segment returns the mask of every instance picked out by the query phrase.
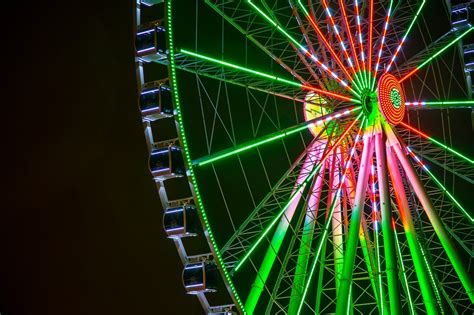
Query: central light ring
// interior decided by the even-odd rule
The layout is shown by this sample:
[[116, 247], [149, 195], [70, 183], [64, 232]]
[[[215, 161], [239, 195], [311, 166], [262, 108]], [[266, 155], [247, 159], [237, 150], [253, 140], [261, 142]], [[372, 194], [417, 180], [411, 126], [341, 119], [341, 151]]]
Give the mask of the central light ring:
[[405, 97], [403, 91], [399, 82], [393, 75], [386, 73], [381, 76], [378, 83], [377, 93], [379, 106], [381, 112], [383, 116], [390, 124], [395, 125], [399, 124], [403, 120], [405, 113]]

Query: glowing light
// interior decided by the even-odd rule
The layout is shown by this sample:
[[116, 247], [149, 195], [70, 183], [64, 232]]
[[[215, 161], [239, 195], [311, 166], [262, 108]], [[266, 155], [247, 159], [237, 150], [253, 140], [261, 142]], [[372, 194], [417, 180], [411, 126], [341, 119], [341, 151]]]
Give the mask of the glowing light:
[[275, 225], [294, 199], [300, 194], [307, 184], [311, 181], [314, 176], [319, 170], [324, 162], [331, 153], [339, 144], [346, 136], [348, 133], [361, 117], [363, 113], [362, 111], [352, 123], [347, 126], [345, 130], [334, 143], [331, 147], [321, 158], [317, 165], [313, 169], [304, 182], [299, 185], [288, 201], [285, 205], [265, 229], [255, 242], [235, 266], [233, 270], [237, 272], [243, 264], [250, 256], [258, 246], [265, 237]]
[[187, 49], [182, 49], [178, 52], [188, 55], [218, 64], [252, 74], [269, 79], [270, 80], [285, 83], [285, 84], [301, 88], [305, 90], [309, 90], [325, 95], [330, 96], [335, 98], [353, 103], [360, 103], [360, 101], [352, 98], [335, 93], [330, 92], [307, 85], [285, 79], [258, 71], [243, 67], [238, 65], [223, 61], [210, 57], [186, 50]]
[[435, 58], [445, 51], [465, 36], [474, 29], [474, 27], [470, 27], [470, 28], [460, 35], [458, 36], [441, 49], [436, 53], [430, 57], [414, 69], [411, 71], [401, 79], [398, 81], [401, 83], [407, 79], [411, 76], [430, 62]]
[[444, 106], [448, 107], [452, 105], [459, 105], [460, 107], [468, 105], [469, 106], [474, 106], [474, 101], [470, 100], [468, 101], [422, 101], [406, 102], [405, 105], [410, 106], [416, 107], [419, 106], [435, 106], [444, 107]]
[[356, 74], [355, 70], [352, 63], [351, 59], [348, 53], [343, 41], [336, 25], [333, 17], [330, 12], [327, 0], [322, 0], [322, 3], [325, 8], [331, 24], [335, 32], [336, 36], [338, 40], [349, 65], [354, 75]]
[[359, 9], [358, 0], [355, 0], [354, 3], [356, 15], [357, 29], [358, 32], [359, 46], [361, 58], [363, 64], [363, 68], [364, 70], [366, 69], [364, 51], [362, 35], [362, 31], [360, 15]]
[[[343, 64], [339, 57], [335, 52], [332, 47], [327, 41], [325, 37], [326, 37], [321, 30], [318, 24], [317, 23], [304, 7], [300, 0], [298, 0], [298, 4], [299, 6], [303, 11], [304, 12], [307, 19], [310, 23], [315, 31], [317, 32], [318, 36], [319, 39], [322, 40], [327, 49], [328, 49], [333, 57], [341, 68], [341, 69], [344, 73], [350, 80], [351, 76]], [[327, 66], [326, 69], [324, 70], [327, 70]]]
[[395, 125], [399, 124], [402, 120], [404, 116], [405, 112], [405, 98], [400, 85], [394, 76], [385, 72], [381, 77], [378, 84], [378, 100], [382, 114], [384, 117], [390, 124]]
[[335, 113], [323, 116], [319, 118], [306, 121], [297, 125], [269, 135], [262, 138], [247, 142], [243, 144], [231, 149], [221, 151], [206, 157], [198, 159], [193, 161], [193, 165], [201, 166], [226, 158], [251, 149], [270, 142], [283, 138], [287, 136], [306, 129], [310, 128], [315, 124], [319, 125], [326, 121], [326, 122], [342, 116], [347, 116], [357, 111], [361, 110], [361, 107], [355, 107], [350, 109]]
[[411, 21], [411, 22], [407, 30], [395, 52], [392, 57], [390, 62], [386, 68], [385, 73], [389, 71], [398, 54], [402, 47], [407, 37], [410, 32], [420, 13], [426, 1], [427, 0], [423, 0], [423, 1], [415, 15]]
[[469, 158], [453, 149], [449, 147], [435, 139], [418, 130], [411, 126], [403, 122], [400, 122], [400, 125], [410, 130], [424, 138], [436, 144], [442, 148], [454, 154], [472, 164], [474, 164], [474, 160]]
[[418, 165], [420, 165], [425, 172], [429, 174], [429, 175], [438, 186], [451, 200], [471, 222], [472, 224], [474, 221], [474, 219], [469, 213], [456, 199], [446, 188], [439, 180], [427, 167], [415, 153], [407, 146], [406, 149], [408, 154], [416, 161]]
[[375, 69], [375, 73], [379, 72], [378, 71], [379, 66], [382, 54], [383, 48], [385, 41], [385, 39], [387, 32], [390, 19], [391, 9], [392, 11], [393, 0], [391, 0], [385, 22], [384, 27], [382, 38], [380, 44], [377, 60]]

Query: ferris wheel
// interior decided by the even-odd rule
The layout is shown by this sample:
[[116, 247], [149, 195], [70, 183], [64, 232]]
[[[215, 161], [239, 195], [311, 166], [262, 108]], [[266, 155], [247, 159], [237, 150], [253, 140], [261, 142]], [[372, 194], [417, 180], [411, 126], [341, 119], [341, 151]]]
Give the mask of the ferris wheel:
[[474, 206], [467, 193], [474, 191], [474, 167], [472, 139], [461, 132], [471, 132], [472, 90], [471, 73], [474, 69], [473, 3], [466, 1], [453, 4], [449, 1], [403, 0], [254, 0], [240, 1], [218, 0], [137, 0], [136, 56], [142, 118], [150, 153], [150, 169], [163, 203], [163, 226], [169, 238], [174, 242], [183, 263], [183, 284], [186, 292], [197, 296], [207, 314], [471, 314], [474, 309]]

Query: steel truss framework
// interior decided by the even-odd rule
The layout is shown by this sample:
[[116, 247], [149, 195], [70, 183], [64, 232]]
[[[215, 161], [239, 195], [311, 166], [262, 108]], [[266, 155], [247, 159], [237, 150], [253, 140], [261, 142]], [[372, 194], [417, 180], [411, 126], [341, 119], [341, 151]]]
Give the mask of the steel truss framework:
[[[197, 0], [184, 14], [179, 0], [167, 0], [160, 8], [165, 14], [168, 58], [136, 59], [142, 85], [159, 72], [156, 67], [165, 65], [173, 94], [174, 116], [192, 193], [188, 200], [198, 208], [203, 229], [203, 241], [219, 268], [226, 290], [220, 307], [214, 306], [207, 294], [197, 293], [206, 312], [228, 310], [250, 314], [322, 314], [326, 313], [389, 314], [459, 314], [472, 312], [474, 300], [473, 268], [474, 214], [458, 197], [458, 183], [474, 186], [474, 159], [456, 148], [449, 114], [473, 108], [474, 102], [468, 99], [462, 63], [459, 57], [459, 41], [473, 35], [473, 27], [452, 28], [448, 7], [438, 7], [431, 1], [325, 0], [317, 1], [289, 0], [264, 1]], [[441, 120], [441, 136], [431, 136], [420, 130], [426, 111], [434, 109]], [[184, 264], [193, 260], [191, 243], [176, 237], [175, 242]], [[390, 87], [389, 96], [384, 98], [382, 78], [389, 78], [402, 88]], [[163, 208], [174, 204], [162, 193]], [[139, 10], [155, 12], [138, 2]], [[195, 22], [191, 30], [179, 24]], [[437, 12], [436, 20], [425, 12]], [[394, 113], [403, 117], [397, 122]], [[157, 181], [163, 191], [165, 183]]]

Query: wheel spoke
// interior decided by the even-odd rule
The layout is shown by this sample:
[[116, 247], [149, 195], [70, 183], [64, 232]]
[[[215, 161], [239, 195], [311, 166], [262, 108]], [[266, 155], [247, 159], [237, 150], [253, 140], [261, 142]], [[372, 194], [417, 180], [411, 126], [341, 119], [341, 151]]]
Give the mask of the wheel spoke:
[[409, 101], [405, 102], [405, 104], [409, 109], [412, 108], [420, 109], [421, 108], [438, 108], [442, 109], [451, 108], [474, 108], [474, 101], [469, 100], [467, 101]]
[[329, 19], [332, 27], [341, 47], [346, 58], [348, 64], [354, 75], [356, 74], [356, 72], [354, 68], [354, 65], [349, 55], [346, 47], [335, 22], [328, 4], [328, 0], [322, 0], [322, 4], [323, 4], [326, 15]]
[[301, 0], [297, 1], [298, 6], [303, 12], [306, 18], [310, 23], [315, 32], [317, 33], [319, 41], [323, 43], [324, 45], [329, 51], [331, 55], [335, 59], [337, 63], [348, 79], [351, 79], [351, 76], [342, 62], [339, 57], [329, 43], [328, 43], [317, 22], [309, 13], [301, 2]]
[[465, 31], [461, 34], [457, 36], [451, 41], [443, 47], [430, 57], [428, 58], [409, 72], [398, 81], [401, 83], [403, 82], [417, 72], [432, 61], [434, 59], [440, 55], [449, 48], [455, 44], [469, 33], [474, 29], [474, 27], [471, 27]]
[[441, 182], [428, 168], [414, 152], [407, 146], [406, 148], [407, 154], [409, 154], [412, 158], [431, 178], [438, 186], [451, 200], [465, 216], [469, 219], [471, 223], [474, 223], [474, 217], [471, 216], [468, 212], [456, 199], [446, 188]]
[[193, 52], [181, 48], [180, 53], [204, 60], [217, 64], [260, 77], [266, 78], [268, 80], [281, 83], [290, 86], [297, 87], [301, 89], [315, 92], [329, 97], [338, 99], [353, 103], [360, 104], [359, 100], [335, 93], [326, 91], [307, 85], [285, 79], [259, 71], [251, 69], [227, 62]]
[[426, 0], [423, 0], [415, 15], [411, 20], [411, 22], [405, 33], [405, 34], [397, 47], [388, 65], [385, 70], [385, 74], [386, 73], [391, 69], [392, 65], [397, 57], [408, 36], [418, 17], [426, 2]]
[[237, 154], [260, 146], [264, 144], [270, 143], [276, 140], [285, 138], [290, 135], [312, 127], [322, 125], [334, 120], [351, 115], [361, 110], [361, 107], [353, 107], [348, 109], [309, 120], [306, 121], [299, 124], [257, 139], [241, 144], [234, 148], [223, 150], [214, 154], [194, 160], [192, 165], [198, 166], [202, 166]]
[[429, 136], [422, 132], [407, 124], [401, 121], [400, 125], [414, 132], [424, 138], [436, 144], [442, 148], [450, 152], [467, 161], [472, 164], [474, 164], [474, 160], [469, 158], [455, 150], [449, 147], [437, 140]]
[[264, 19], [272, 25], [291, 42], [305, 55], [318, 65], [317, 66], [334, 78], [339, 84], [353, 94], [359, 97], [359, 94], [350, 87], [347, 82], [343, 80], [332, 70], [326, 65], [320, 61], [318, 57], [313, 54], [300, 44], [300, 42], [295, 39], [290, 35], [276, 22], [255, 5], [251, 0], [248, 0], [248, 4], [252, 6]]
[[[354, 145], [344, 167], [342, 178], [340, 181], [338, 190], [335, 197], [332, 203], [327, 217], [326, 222], [321, 235], [313, 260], [306, 282], [300, 302], [299, 300], [298, 314], [300, 314], [311, 282], [311, 280], [315, 270], [323, 244], [324, 244], [329, 231], [329, 227], [336, 202], [341, 192], [342, 187], [346, 177], [348, 173], [348, 170], [351, 164], [351, 160], [354, 155], [355, 151], [355, 146], [359, 140], [362, 129], [361, 127], [357, 136], [354, 142]], [[365, 117], [361, 123], [361, 126], [365, 123]]]
[[382, 55], [388, 28], [389, 28], [389, 24], [392, 12], [393, 0], [390, 0], [389, 8], [387, 13], [381, 40], [377, 56], [377, 60], [375, 68], [375, 76], [376, 78], [379, 68], [380, 62]]

